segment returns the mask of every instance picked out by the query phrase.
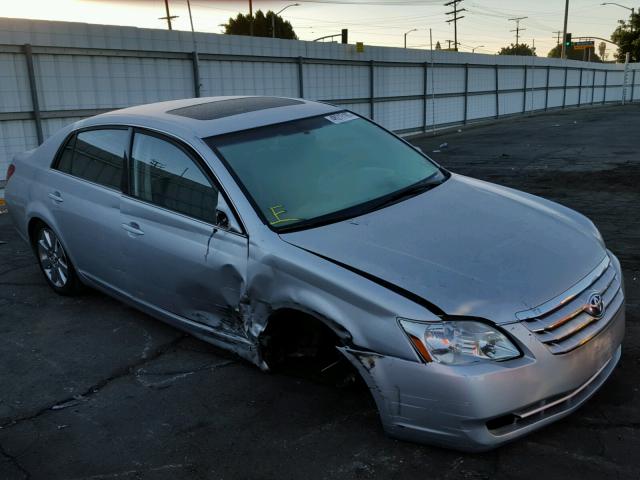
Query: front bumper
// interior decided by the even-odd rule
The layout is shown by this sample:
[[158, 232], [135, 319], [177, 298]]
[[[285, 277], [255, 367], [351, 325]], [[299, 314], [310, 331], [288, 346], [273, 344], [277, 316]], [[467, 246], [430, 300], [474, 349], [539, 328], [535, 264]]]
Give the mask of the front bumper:
[[376, 401], [385, 431], [390, 435], [398, 438], [468, 451], [480, 451], [492, 449], [529, 433], [569, 414], [582, 405], [608, 378], [620, 359], [625, 326], [624, 302], [605, 329], [581, 347], [562, 355], [553, 355], [523, 324], [517, 323], [502, 327], [520, 341], [526, 353], [521, 358], [501, 363], [486, 362], [463, 366], [450, 366], [434, 363], [426, 364], [349, 349], [341, 350], [358, 369], [369, 386]]

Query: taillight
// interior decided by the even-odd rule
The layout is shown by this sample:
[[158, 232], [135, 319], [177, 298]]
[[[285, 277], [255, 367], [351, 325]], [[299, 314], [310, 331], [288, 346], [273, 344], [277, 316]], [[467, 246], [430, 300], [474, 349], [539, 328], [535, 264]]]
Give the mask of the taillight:
[[15, 172], [15, 166], [14, 164], [10, 164], [7, 170], [6, 179], [7, 182]]

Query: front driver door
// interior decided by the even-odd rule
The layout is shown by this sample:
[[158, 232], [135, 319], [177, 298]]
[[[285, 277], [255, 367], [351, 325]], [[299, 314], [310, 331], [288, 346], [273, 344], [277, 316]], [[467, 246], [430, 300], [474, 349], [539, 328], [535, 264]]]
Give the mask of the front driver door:
[[130, 159], [129, 194], [122, 200], [122, 228], [126, 233], [124, 252], [125, 269], [128, 277], [128, 292], [137, 301], [169, 312], [189, 320], [202, 323], [228, 334], [243, 335], [242, 325], [237, 319], [237, 310], [245, 286], [248, 250], [248, 241], [246, 235], [232, 230], [216, 221], [220, 193], [203, 163], [193, 152], [179, 142], [151, 132], [135, 130]]

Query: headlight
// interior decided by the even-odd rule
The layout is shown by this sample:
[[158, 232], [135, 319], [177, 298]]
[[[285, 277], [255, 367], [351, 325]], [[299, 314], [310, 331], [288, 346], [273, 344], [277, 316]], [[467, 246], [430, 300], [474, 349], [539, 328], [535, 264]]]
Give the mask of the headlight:
[[445, 364], [454, 365], [466, 364], [481, 361], [502, 361], [520, 356], [520, 351], [503, 333], [488, 325], [480, 322], [463, 320], [422, 323], [404, 319], [400, 319], [400, 324], [420, 355], [427, 362], [434, 361]]

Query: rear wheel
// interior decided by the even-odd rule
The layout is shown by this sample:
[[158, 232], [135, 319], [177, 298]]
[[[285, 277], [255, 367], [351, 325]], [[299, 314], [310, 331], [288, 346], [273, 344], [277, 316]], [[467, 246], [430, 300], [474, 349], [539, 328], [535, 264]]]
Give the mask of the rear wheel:
[[57, 236], [48, 226], [42, 225], [37, 229], [35, 237], [35, 248], [41, 270], [43, 273], [47, 282], [56, 293], [63, 295], [72, 295], [78, 292], [80, 288], [80, 283], [74, 268], [69, 259], [65, 250]]

